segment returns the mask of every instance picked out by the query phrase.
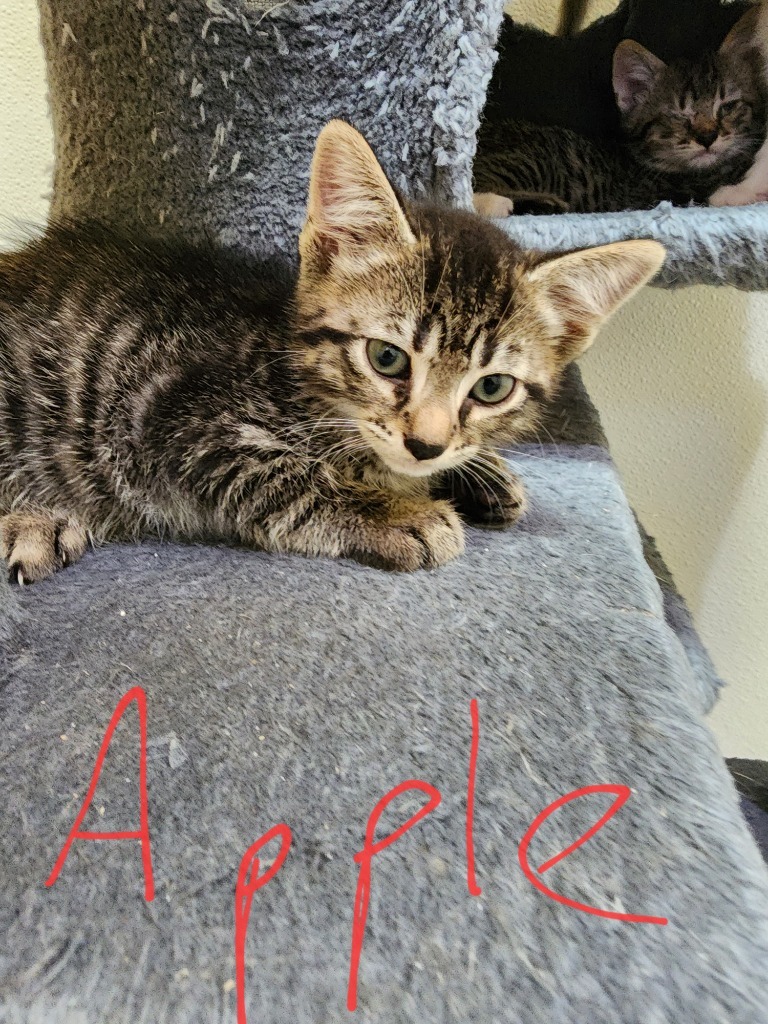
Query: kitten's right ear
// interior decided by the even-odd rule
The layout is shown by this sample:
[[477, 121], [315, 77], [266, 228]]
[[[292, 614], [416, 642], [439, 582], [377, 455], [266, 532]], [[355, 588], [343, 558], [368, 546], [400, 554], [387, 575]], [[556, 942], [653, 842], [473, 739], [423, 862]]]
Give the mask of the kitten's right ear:
[[365, 138], [346, 122], [334, 120], [324, 127], [317, 140], [311, 166], [307, 218], [299, 240], [302, 260], [320, 259], [326, 267], [330, 262], [342, 261], [348, 270], [365, 269], [395, 247], [414, 244], [416, 239], [400, 202]]
[[621, 112], [625, 114], [631, 111], [651, 92], [659, 77], [666, 67], [665, 63], [640, 44], [632, 40], [623, 40], [616, 48], [613, 59], [613, 87], [617, 103]]

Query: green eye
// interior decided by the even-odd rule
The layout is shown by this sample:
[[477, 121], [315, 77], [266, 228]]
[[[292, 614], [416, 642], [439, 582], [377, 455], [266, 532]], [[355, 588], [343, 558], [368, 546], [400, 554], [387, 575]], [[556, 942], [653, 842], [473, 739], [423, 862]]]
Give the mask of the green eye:
[[380, 340], [369, 340], [367, 347], [367, 352], [370, 363], [377, 372], [387, 377], [393, 378], [406, 376], [409, 368], [409, 357], [403, 350], [393, 345]]
[[493, 374], [480, 379], [470, 391], [470, 396], [481, 403], [490, 405], [499, 403], [509, 396], [515, 387], [516, 381], [511, 375], [503, 374]]

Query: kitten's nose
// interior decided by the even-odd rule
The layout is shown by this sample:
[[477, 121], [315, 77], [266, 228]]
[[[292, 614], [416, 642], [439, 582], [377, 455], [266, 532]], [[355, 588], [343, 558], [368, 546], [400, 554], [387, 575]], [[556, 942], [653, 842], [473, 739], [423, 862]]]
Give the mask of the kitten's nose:
[[414, 437], [406, 437], [404, 440], [404, 445], [409, 452], [419, 461], [423, 461], [439, 457], [446, 450], [446, 446], [437, 444], [431, 444]]
[[719, 132], [716, 130], [705, 130], [694, 133], [694, 139], [706, 149], [707, 149], [718, 139]]

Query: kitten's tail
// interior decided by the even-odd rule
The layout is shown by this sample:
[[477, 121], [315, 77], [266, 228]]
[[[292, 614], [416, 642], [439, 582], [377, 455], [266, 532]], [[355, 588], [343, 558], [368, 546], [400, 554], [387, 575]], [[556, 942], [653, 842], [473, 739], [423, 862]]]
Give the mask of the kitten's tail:
[[560, 12], [560, 18], [557, 30], [557, 35], [562, 36], [573, 36], [580, 28], [584, 19], [589, 2], [589, 0], [562, 0], [562, 4]]

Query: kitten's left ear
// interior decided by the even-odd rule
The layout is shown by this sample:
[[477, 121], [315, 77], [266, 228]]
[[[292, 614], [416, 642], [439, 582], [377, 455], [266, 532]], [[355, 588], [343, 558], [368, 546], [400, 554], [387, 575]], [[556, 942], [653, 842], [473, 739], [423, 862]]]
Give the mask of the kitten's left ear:
[[317, 140], [311, 167], [307, 218], [299, 240], [302, 259], [320, 256], [326, 264], [337, 259], [343, 260], [349, 268], [364, 267], [381, 258], [383, 252], [394, 247], [414, 244], [416, 239], [400, 202], [369, 145], [360, 133], [343, 121], [334, 120], [324, 127]]
[[667, 253], [661, 244], [650, 240], [634, 240], [614, 243], [553, 258], [539, 265], [527, 274], [527, 279], [534, 288], [534, 299], [548, 328], [561, 366], [576, 359], [590, 346], [600, 325], [633, 294], [659, 271]]
[[618, 107], [622, 113], [629, 113], [650, 93], [660, 75], [666, 67], [665, 63], [640, 44], [628, 39], [619, 43], [614, 53], [613, 62], [613, 87]]

